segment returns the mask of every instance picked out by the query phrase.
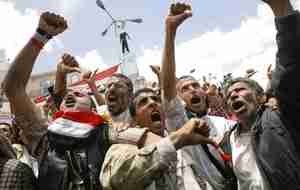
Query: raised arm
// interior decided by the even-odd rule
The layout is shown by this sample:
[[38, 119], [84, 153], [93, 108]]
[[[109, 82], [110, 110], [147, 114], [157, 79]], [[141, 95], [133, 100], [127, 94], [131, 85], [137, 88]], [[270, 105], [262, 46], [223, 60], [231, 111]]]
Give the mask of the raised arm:
[[300, 104], [299, 100], [300, 94], [300, 85], [297, 83], [300, 79], [300, 35], [300, 17], [299, 12], [293, 11], [289, 0], [268, 0], [266, 2], [272, 10], [275, 16], [275, 21], [277, 32], [277, 41], [278, 49], [276, 61], [276, 66], [274, 72], [271, 79], [271, 87], [274, 91], [279, 103], [279, 108], [284, 116], [288, 118], [289, 122], [293, 122], [293, 120], [297, 120], [300, 108]]
[[176, 4], [172, 4], [169, 15], [167, 17], [165, 23], [165, 44], [163, 53], [162, 66], [162, 82], [161, 80], [163, 91], [163, 95], [165, 99], [169, 101], [176, 97], [176, 76], [175, 53], [175, 38], [177, 29], [180, 24], [184, 22], [187, 18], [192, 16], [191, 8], [190, 6], [185, 4], [178, 3]]
[[105, 104], [105, 100], [104, 98], [98, 90], [96, 84], [96, 77], [98, 69], [93, 72], [90, 72], [83, 75], [83, 80], [87, 83], [93, 94], [97, 102], [98, 106], [101, 106]]
[[57, 69], [55, 82], [54, 91], [55, 96], [60, 97], [64, 97], [65, 93], [66, 95], [67, 83], [67, 74], [69, 73], [76, 72], [81, 73], [78, 62], [76, 60], [72, 55], [65, 53], [62, 57], [60, 61], [57, 65]]
[[4, 89], [15, 115], [17, 124], [22, 130], [23, 134], [27, 139], [28, 143], [28, 147], [32, 155], [39, 154], [35, 151], [41, 146], [39, 146], [46, 133], [46, 127], [37, 111], [37, 109], [27, 94], [25, 89], [33, 68], [35, 61], [41, 50], [50, 38], [62, 32], [67, 28], [67, 24], [63, 17], [47, 12], [41, 15], [37, 31], [33, 37], [29, 41], [25, 46], [19, 53], [15, 59], [10, 67], [6, 76], [4, 80]]

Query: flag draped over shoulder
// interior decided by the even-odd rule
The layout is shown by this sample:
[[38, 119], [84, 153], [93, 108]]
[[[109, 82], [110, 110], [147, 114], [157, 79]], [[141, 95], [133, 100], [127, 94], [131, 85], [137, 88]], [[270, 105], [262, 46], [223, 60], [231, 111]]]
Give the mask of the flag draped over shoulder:
[[55, 113], [53, 117], [53, 121], [48, 128], [49, 131], [54, 133], [57, 134], [70, 137], [80, 138], [84, 138], [88, 137], [91, 132], [94, 129], [98, 127], [103, 123], [105, 122], [105, 119], [104, 119], [99, 115], [93, 112], [66, 112], [60, 111]]

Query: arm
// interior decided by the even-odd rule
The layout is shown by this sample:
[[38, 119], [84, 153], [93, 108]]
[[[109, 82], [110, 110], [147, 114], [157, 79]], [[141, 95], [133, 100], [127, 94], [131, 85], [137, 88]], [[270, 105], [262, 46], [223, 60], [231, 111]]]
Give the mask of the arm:
[[87, 83], [93, 94], [97, 102], [98, 106], [104, 105], [105, 104], [105, 100], [103, 96], [100, 93], [97, 88], [95, 81], [96, 81], [96, 77], [98, 69], [96, 70], [92, 73], [92, 72], [87, 73], [83, 75], [83, 80]]
[[[26, 93], [26, 86], [30, 76], [32, 69], [37, 57], [46, 41], [40, 39], [47, 39], [40, 34], [36, 34], [35, 37], [30, 40], [20, 52], [15, 59], [10, 67], [6, 76], [4, 80], [4, 89], [7, 96], [14, 111], [15, 117], [17, 124], [23, 131], [22, 131], [24, 135], [27, 139], [28, 143], [27, 147], [31, 154], [39, 158], [41, 152], [46, 150], [40, 150], [44, 148], [41, 144], [46, 143], [44, 139], [47, 131], [46, 129], [45, 123], [41, 118], [37, 111], [36, 106], [32, 102], [30, 98]], [[67, 27], [66, 23], [63, 18], [57, 15], [52, 14], [48, 13], [43, 13], [40, 18], [39, 24], [39, 28], [43, 31], [52, 36], [54, 36], [64, 31]]]
[[67, 87], [67, 74], [69, 73], [76, 72], [80, 73], [81, 72], [78, 63], [72, 55], [65, 53], [62, 57], [60, 62], [57, 65], [57, 69], [55, 82], [54, 91], [54, 95], [61, 98], [62, 99], [66, 93]]
[[193, 119], [188, 122], [180, 129], [167, 137], [161, 139], [156, 143], [148, 145], [145, 147], [137, 150], [137, 146], [121, 144], [113, 145], [106, 154], [100, 177], [103, 187], [108, 190], [113, 189], [143, 189], [152, 183], [154, 177], [161, 173], [168, 174], [168, 169], [170, 165], [176, 163], [177, 157], [176, 150], [177, 150], [185, 146], [199, 144], [215, 144], [214, 142], [206, 137], [209, 131], [203, 120]]
[[176, 150], [168, 138], [163, 140], [155, 145], [151, 145], [141, 149], [137, 149], [137, 147], [132, 145], [120, 144], [113, 145], [106, 154], [105, 159], [100, 176], [100, 180], [104, 189], [118, 189], [122, 190], [133, 189], [142, 189], [149, 185], [153, 182], [153, 177], [161, 173], [164, 169], [167, 170], [168, 166], [176, 162], [177, 156]]
[[176, 77], [175, 54], [175, 39], [177, 27], [187, 19], [187, 18], [192, 16], [191, 10], [190, 6], [183, 4], [174, 4], [171, 6], [171, 10], [169, 15], [166, 19], [165, 26], [166, 24], [165, 43], [163, 54], [162, 65], [162, 81], [163, 95], [166, 100], [169, 101], [176, 97]]
[[157, 77], [158, 81], [158, 86], [160, 90], [161, 88], [161, 71], [160, 66], [156, 65], [150, 65], [150, 67], [153, 72]]
[[269, 0], [269, 5], [273, 11], [275, 17], [276, 27], [278, 32], [277, 37], [277, 42], [278, 48], [275, 71], [272, 76], [271, 83], [271, 87], [274, 91], [275, 95], [279, 102], [279, 107], [282, 113], [291, 121], [297, 118], [297, 113], [299, 113], [300, 107], [300, 103], [298, 100], [300, 96], [300, 87], [295, 82], [299, 81], [300, 65], [299, 66], [300, 56], [299, 52], [300, 50], [300, 17], [298, 12], [291, 13], [290, 8], [290, 2], [287, 0]]

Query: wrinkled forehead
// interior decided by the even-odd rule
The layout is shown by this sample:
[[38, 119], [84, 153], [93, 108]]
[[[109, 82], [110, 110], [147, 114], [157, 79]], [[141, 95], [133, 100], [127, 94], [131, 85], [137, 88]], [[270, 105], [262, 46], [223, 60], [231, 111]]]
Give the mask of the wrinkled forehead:
[[108, 86], [110, 84], [121, 83], [127, 86], [126, 81], [126, 80], [120, 77], [112, 76], [112, 77], [108, 79], [107, 84]]
[[176, 86], [178, 91], [179, 90], [180, 90], [185, 86], [193, 84], [199, 84], [200, 86], [200, 83], [194, 79], [187, 78], [189, 79], [182, 79], [178, 81], [177, 82]]
[[7, 123], [0, 123], [0, 130], [3, 129], [10, 129], [11, 125]]
[[229, 87], [226, 93], [226, 95], [228, 95], [235, 90], [241, 88], [245, 88], [250, 89], [250, 87], [247, 83], [243, 82], [237, 82], [235, 83], [230, 86]]
[[145, 98], [152, 97], [155, 99], [153, 100], [159, 102], [160, 98], [161, 97], [154, 92], [143, 92], [141, 93], [136, 97], [135, 96], [134, 102], [136, 102], [136, 103], [140, 101]]

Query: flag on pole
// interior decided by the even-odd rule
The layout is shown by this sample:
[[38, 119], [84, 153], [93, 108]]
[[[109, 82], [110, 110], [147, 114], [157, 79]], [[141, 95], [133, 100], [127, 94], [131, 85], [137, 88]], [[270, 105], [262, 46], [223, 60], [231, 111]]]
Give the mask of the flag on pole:
[[[96, 74], [96, 81], [99, 81], [103, 79], [111, 76], [116, 72], [118, 71], [119, 65], [119, 64], [115, 65], [114, 66], [107, 69], [103, 71]], [[80, 81], [79, 81], [69, 86], [73, 87], [71, 86], [76, 86], [85, 84], [86, 83], [82, 80]]]

